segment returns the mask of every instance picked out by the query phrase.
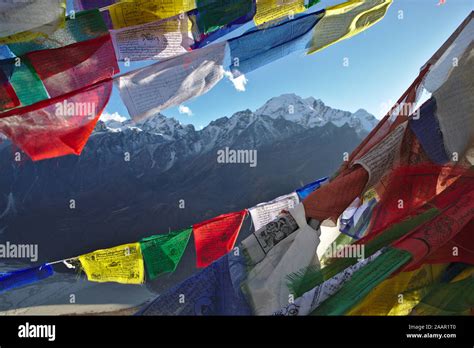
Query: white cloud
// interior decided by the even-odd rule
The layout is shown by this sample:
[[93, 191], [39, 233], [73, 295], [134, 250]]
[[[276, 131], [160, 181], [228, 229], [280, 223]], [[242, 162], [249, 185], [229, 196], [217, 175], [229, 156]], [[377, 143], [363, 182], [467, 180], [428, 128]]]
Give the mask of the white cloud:
[[246, 90], [246, 85], [248, 81], [245, 75], [243, 75], [243, 74], [236, 78], [234, 78], [231, 72], [227, 71], [224, 72], [224, 73], [227, 78], [232, 82], [236, 90], [242, 92]]
[[192, 116], [193, 114], [192, 110], [188, 107], [183, 105], [179, 105], [178, 110], [180, 114], [185, 114], [189, 116]]
[[111, 114], [105, 111], [106, 112], [103, 112], [100, 118], [100, 120], [104, 122], [111, 121], [123, 122], [128, 119], [127, 118], [123, 116], [122, 116], [117, 112], [115, 112]]

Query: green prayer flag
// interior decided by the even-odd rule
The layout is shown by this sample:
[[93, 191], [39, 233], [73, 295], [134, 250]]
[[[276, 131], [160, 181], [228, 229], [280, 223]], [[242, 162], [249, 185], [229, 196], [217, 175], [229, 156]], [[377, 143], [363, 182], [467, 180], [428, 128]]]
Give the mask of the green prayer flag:
[[49, 98], [48, 94], [41, 80], [30, 63], [26, 58], [21, 58], [20, 63], [14, 67], [10, 82], [18, 97], [22, 106], [30, 105]]
[[235, 21], [243, 17], [253, 15], [252, 11], [254, 10], [253, 5], [253, 0], [218, 0], [218, 2], [206, 0], [196, 0], [197, 8], [197, 25], [201, 33], [206, 34], [214, 31], [226, 25], [232, 24]]
[[161, 235], [156, 235], [144, 238], [140, 242], [141, 249], [148, 275], [151, 280], [156, 279], [160, 274], [173, 272], [176, 268], [182, 256], [187, 245], [192, 232], [191, 226], [190, 228]]

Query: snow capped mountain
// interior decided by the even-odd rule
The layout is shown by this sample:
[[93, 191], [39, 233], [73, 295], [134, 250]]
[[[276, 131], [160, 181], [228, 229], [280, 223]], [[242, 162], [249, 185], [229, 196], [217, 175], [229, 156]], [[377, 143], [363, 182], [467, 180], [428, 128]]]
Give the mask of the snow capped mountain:
[[321, 100], [311, 97], [304, 99], [294, 94], [284, 94], [280, 96], [272, 98], [256, 111], [256, 115], [266, 115], [275, 118], [282, 118], [299, 124], [306, 128], [321, 127], [330, 122], [339, 127], [347, 123], [351, 128], [355, 128], [360, 135], [371, 131], [378, 121], [375, 117], [363, 109], [360, 109], [354, 113], [332, 108], [324, 104]]
[[[355, 129], [358, 135], [362, 136], [366, 134], [375, 126], [378, 121], [375, 117], [362, 108], [353, 113], [328, 107], [320, 100], [311, 97], [304, 99], [294, 94], [284, 94], [280, 96], [272, 98], [254, 112], [249, 109], [237, 112], [230, 117], [223, 117], [213, 121], [206, 127], [198, 131], [191, 125], [183, 125], [175, 119], [159, 114], [138, 123], [128, 120], [122, 123], [112, 120], [105, 123], [106, 127], [112, 131], [122, 131], [134, 129], [162, 137], [166, 141], [185, 141], [193, 154], [208, 152], [214, 148], [238, 144], [249, 147], [260, 146], [314, 127], [322, 127], [329, 123], [331, 123], [340, 128], [346, 124], [350, 127]], [[95, 129], [104, 131], [103, 126], [99, 126]]]

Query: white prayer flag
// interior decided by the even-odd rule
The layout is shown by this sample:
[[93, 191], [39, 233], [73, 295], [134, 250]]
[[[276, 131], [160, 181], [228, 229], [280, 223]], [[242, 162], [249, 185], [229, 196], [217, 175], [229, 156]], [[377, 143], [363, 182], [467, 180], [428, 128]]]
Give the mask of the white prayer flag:
[[136, 121], [152, 116], [169, 107], [179, 105], [192, 98], [206, 93], [224, 77], [223, 63], [227, 44], [223, 42], [181, 55], [131, 72], [116, 78], [115, 82], [120, 92], [122, 98], [132, 118]]
[[282, 210], [286, 210], [294, 208], [299, 202], [299, 198], [296, 192], [287, 195], [281, 196], [271, 201], [267, 202], [261, 203], [249, 209], [250, 214], [256, 231], [275, 219]]

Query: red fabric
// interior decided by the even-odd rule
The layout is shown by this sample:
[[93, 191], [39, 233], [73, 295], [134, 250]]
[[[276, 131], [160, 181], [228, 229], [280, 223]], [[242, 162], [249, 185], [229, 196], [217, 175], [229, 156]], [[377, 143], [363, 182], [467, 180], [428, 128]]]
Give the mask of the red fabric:
[[[10, 110], [0, 115], [0, 130], [35, 161], [72, 154], [79, 155], [85, 145], [109, 99], [113, 83], [110, 79], [76, 92], [67, 94], [60, 97], [46, 100], [26, 107]], [[75, 113], [68, 114], [62, 113], [58, 105], [64, 105], [65, 102]], [[91, 114], [83, 112], [88, 109], [92, 110]]]
[[470, 175], [459, 179], [447, 189], [443, 194], [436, 196], [432, 203], [437, 207], [444, 211], [432, 220], [424, 224], [392, 245], [395, 247], [409, 252], [413, 255], [410, 263], [404, 267], [403, 271], [410, 271], [419, 267], [425, 262], [428, 257], [431, 257], [449, 242], [454, 240], [474, 216], [474, 177]]
[[104, 36], [55, 49], [42, 50], [29, 53], [26, 55], [39, 76], [42, 80], [45, 87], [51, 97], [55, 97], [67, 93], [89, 86], [103, 80], [113, 77], [113, 75], [119, 73], [119, 68], [117, 62], [113, 45], [110, 35], [104, 35]]
[[[471, 220], [454, 238], [428, 257], [425, 263], [443, 263], [460, 262], [474, 265], [474, 220]], [[456, 250], [456, 254], [454, 254], [454, 250]]]
[[321, 187], [309, 195], [303, 202], [305, 209], [306, 216], [322, 221], [328, 218], [337, 219], [342, 213], [356, 197], [360, 196], [368, 180], [368, 175], [367, 171], [357, 164], [353, 169], [347, 170], [336, 177], [329, 183]]
[[419, 214], [417, 210], [435, 197], [452, 184], [459, 175], [464, 175], [466, 170], [462, 168], [437, 166], [432, 164], [424, 164], [426, 165], [406, 166], [397, 168], [392, 171], [387, 181], [388, 183], [378, 205], [374, 208], [369, 229], [366, 234], [368, 237], [372, 238], [382, 232], [391, 225], [398, 222], [407, 217]]
[[9, 82], [7, 77], [1, 69], [0, 72], [0, 111], [16, 107], [20, 105], [20, 102], [13, 88]]
[[193, 225], [193, 229], [195, 242], [197, 262], [197, 267], [202, 268], [207, 266], [227, 253], [233, 248], [245, 217], [247, 213], [247, 209], [242, 211], [226, 214], [224, 214], [210, 220]]

